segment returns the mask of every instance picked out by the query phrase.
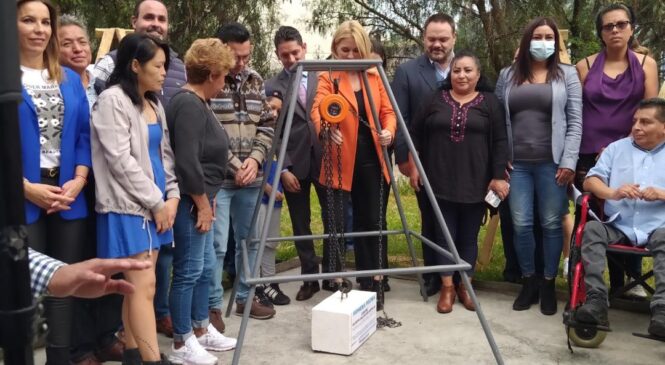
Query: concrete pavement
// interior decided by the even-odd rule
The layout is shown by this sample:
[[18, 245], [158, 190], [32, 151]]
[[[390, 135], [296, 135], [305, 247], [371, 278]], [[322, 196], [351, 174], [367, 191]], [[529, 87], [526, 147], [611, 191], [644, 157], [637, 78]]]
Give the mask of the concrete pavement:
[[[300, 283], [281, 284], [282, 288], [292, 299], [292, 304], [276, 308], [278, 313], [273, 319], [264, 321], [250, 320], [240, 364], [292, 365], [299, 364], [333, 365], [338, 364], [451, 364], [494, 364], [494, 359], [476, 314], [465, 310], [460, 304], [456, 304], [452, 313], [444, 315], [436, 313], [435, 306], [437, 297], [432, 297], [428, 303], [422, 301], [415, 281], [391, 278], [392, 291], [386, 294], [386, 313], [403, 324], [398, 328], [379, 330], [351, 356], [345, 356], [312, 352], [310, 345], [311, 308], [329, 295], [329, 292], [321, 291], [308, 301], [298, 303], [294, 298]], [[479, 289], [478, 296], [506, 364], [665, 364], [665, 344], [632, 336], [632, 332], [646, 332], [649, 315], [610, 310], [610, 321], [613, 330], [599, 349], [574, 348], [574, 355], [568, 351], [561, 313], [564, 302], [559, 302], [559, 312], [552, 316], [543, 316], [536, 305], [529, 311], [517, 312], [511, 309], [514, 294], [505, 294]], [[227, 325], [226, 336], [237, 336], [241, 318], [233, 315], [225, 321]], [[231, 364], [232, 352], [218, 353], [221, 364]], [[160, 335], [161, 352], [169, 353], [170, 340]], [[38, 350], [35, 357], [35, 364], [45, 364], [44, 351]], [[294, 269], [284, 274], [298, 274]]]

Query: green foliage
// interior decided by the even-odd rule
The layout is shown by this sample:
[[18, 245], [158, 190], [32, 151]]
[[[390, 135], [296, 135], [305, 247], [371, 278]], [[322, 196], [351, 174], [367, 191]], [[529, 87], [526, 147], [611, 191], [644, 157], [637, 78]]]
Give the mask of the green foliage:
[[[525, 25], [536, 16], [549, 16], [556, 20], [560, 28], [569, 30], [568, 48], [573, 62], [601, 50], [595, 31], [595, 15], [602, 6], [617, 1], [611, 0], [564, 0], [560, 1], [538, 0], [459, 0], [437, 1], [411, 0], [311, 0], [306, 3], [314, 14], [309, 26], [314, 30], [328, 31], [344, 20], [355, 18], [369, 28], [371, 33], [386, 43], [389, 62], [389, 71], [404, 60], [422, 53], [422, 26], [428, 16], [438, 11], [447, 12], [455, 18], [458, 25], [457, 49], [466, 48], [478, 54], [482, 61], [484, 70], [490, 77], [494, 76], [511, 61]], [[645, 46], [649, 48], [659, 61], [665, 49], [662, 39], [665, 34], [665, 2], [658, 0], [633, 0], [628, 2], [636, 11], [638, 20], [637, 39]]]
[[[266, 75], [270, 72], [269, 61], [273, 50], [272, 37], [278, 25], [278, 0], [264, 0], [248, 6], [248, 2], [243, 0], [163, 0], [169, 12], [169, 40], [172, 46], [178, 53], [183, 54], [194, 40], [200, 38], [215, 37], [218, 29], [222, 24], [233, 21], [237, 21], [246, 25], [252, 34], [252, 42], [254, 47], [252, 65], [261, 75]], [[100, 1], [78, 0], [55, 0], [63, 13], [75, 14], [87, 23], [93, 45], [97, 44], [94, 32], [95, 28], [107, 28], [112, 27], [131, 28], [131, 19], [135, 4], [135, 0], [108, 0]]]

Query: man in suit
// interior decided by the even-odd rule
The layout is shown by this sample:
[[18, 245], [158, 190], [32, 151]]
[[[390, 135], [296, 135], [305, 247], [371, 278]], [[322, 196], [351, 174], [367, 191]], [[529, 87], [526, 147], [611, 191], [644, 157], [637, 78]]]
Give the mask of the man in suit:
[[[422, 100], [426, 100], [428, 95], [436, 91], [447, 77], [450, 70], [450, 62], [453, 57], [456, 38], [455, 23], [453, 18], [447, 14], [437, 13], [429, 17], [425, 22], [423, 36], [424, 54], [399, 66], [396, 70], [395, 76], [391, 86], [404, 121], [409, 126], [411, 117], [416, 114]], [[395, 146], [395, 156], [400, 172], [409, 177], [416, 193], [421, 213], [423, 205], [427, 203], [427, 197], [418, 185], [418, 182], [411, 178], [415, 165], [409, 155], [409, 151], [402, 131], [397, 130]], [[424, 274], [428, 297], [439, 292], [441, 284], [438, 273]], [[437, 223], [434, 217], [425, 216], [421, 215], [423, 237], [433, 238]], [[435, 252], [428, 246], [423, 244], [423, 255], [425, 266], [433, 266]]]
[[[285, 168], [281, 173], [281, 178], [292, 222], [293, 234], [299, 236], [312, 234], [310, 226], [311, 217], [310, 202], [310, 192], [313, 183], [319, 175], [320, 169], [321, 152], [312, 123], [309, 122], [312, 103], [317, 87], [317, 79], [316, 74], [303, 72], [302, 82], [296, 86], [289, 87], [291, 73], [296, 71], [293, 66], [298, 62], [305, 59], [306, 53], [306, 44], [298, 30], [289, 26], [281, 26], [275, 34], [274, 41], [277, 56], [284, 68], [279, 74], [266, 82], [266, 87], [271, 89], [280, 91], [284, 96], [285, 106], [289, 103], [291, 92], [295, 92], [299, 95], [294, 114], [284, 164]], [[313, 240], [297, 241], [296, 246], [301, 264], [301, 274], [314, 274], [320, 272], [314, 249]], [[301, 286], [296, 296], [296, 300], [301, 301], [307, 300], [320, 290], [319, 281], [307, 281]], [[280, 122], [284, 121], [288, 107], [283, 107], [280, 117]]]

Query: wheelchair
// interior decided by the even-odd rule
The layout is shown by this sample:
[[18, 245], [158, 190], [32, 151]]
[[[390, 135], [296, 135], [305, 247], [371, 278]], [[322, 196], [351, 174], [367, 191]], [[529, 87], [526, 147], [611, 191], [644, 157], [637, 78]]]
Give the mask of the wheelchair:
[[[586, 223], [594, 217], [593, 211], [600, 211], [598, 203], [591, 194], [585, 193], [578, 197], [576, 204], [575, 226], [571, 240], [568, 273], [569, 299], [564, 310], [563, 319], [568, 339], [568, 347], [572, 351], [571, 342], [579, 347], [588, 348], [596, 348], [605, 340], [607, 333], [612, 331], [609, 327], [582, 323], [575, 321], [575, 312], [586, 300], [586, 291], [584, 279], [584, 267], [582, 261], [581, 249], [583, 233]], [[626, 271], [627, 275], [633, 279], [627, 286], [619, 288], [609, 295], [610, 302], [637, 285], [641, 285], [648, 292], [653, 295], [655, 289], [645, 282], [654, 275], [652, 270], [642, 275], [625, 269], [627, 268], [612, 255], [608, 255], [608, 260], [612, 260]], [[651, 254], [644, 248], [627, 244], [610, 244], [607, 249], [607, 253], [615, 253], [637, 255], [650, 258]], [[644, 337], [659, 340], [648, 335], [633, 333], [639, 337]]]

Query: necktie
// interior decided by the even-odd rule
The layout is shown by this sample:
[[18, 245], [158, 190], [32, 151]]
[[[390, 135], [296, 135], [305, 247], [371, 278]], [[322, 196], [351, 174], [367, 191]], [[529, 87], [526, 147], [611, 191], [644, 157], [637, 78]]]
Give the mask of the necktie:
[[307, 79], [305, 74], [303, 74], [303, 77], [300, 83], [298, 91], [298, 100], [305, 109], [307, 106], [307, 92], [306, 85]]

